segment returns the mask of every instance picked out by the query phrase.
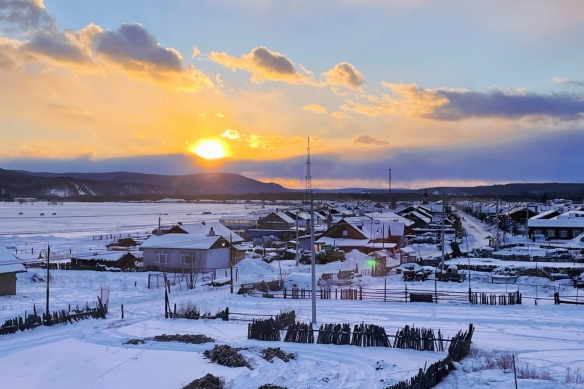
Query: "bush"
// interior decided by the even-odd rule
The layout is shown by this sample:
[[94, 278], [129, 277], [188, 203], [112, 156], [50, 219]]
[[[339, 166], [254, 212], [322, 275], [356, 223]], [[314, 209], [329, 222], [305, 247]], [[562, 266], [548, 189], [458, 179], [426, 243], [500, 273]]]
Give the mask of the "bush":
[[[488, 370], [492, 369], [509, 370], [513, 369], [513, 354], [494, 350], [487, 350], [471, 347], [470, 352], [468, 357], [476, 359], [480, 363], [472, 365], [472, 371]], [[554, 379], [550, 372], [546, 369], [538, 368], [526, 363], [518, 363], [516, 358], [516, 365], [517, 377], [521, 379], [536, 379], [540, 380], [553, 381]], [[579, 373], [576, 375], [572, 373], [568, 370], [566, 382], [577, 382], [575, 381], [568, 381], [568, 379], [581, 379]]]

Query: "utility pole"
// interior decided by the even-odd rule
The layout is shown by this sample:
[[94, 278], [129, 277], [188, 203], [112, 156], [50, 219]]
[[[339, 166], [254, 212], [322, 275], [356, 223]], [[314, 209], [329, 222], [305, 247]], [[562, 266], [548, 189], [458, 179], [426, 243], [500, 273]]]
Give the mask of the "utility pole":
[[389, 179], [388, 183], [389, 187], [389, 200], [390, 206], [389, 208], [393, 210], [392, 192], [391, 181], [392, 183], [392, 170], [393, 169], [389, 168]]
[[306, 176], [305, 199], [307, 199], [307, 195], [310, 194], [310, 225], [311, 263], [311, 283], [312, 311], [312, 324], [316, 324], [316, 286], [315, 263], [316, 259], [314, 229], [314, 199], [313, 190], [311, 186], [310, 157], [310, 150], [309, 137], [308, 140], [306, 169]]
[[295, 263], [297, 267], [299, 263], [299, 240], [298, 236], [299, 232], [298, 223], [299, 219], [300, 207], [297, 211], [296, 216], [296, 244]]
[[314, 224], [314, 210], [313, 193], [311, 189], [310, 204], [311, 222], [311, 280], [312, 288], [311, 292], [312, 298], [312, 324], [316, 324], [316, 286], [315, 263], [315, 247]]
[[443, 191], [442, 198], [442, 229], [441, 233], [442, 237], [441, 252], [441, 270], [444, 275], [445, 250], [445, 198], [444, 193]]
[[495, 250], [499, 250], [499, 201], [497, 198], [496, 209], [496, 223], [497, 227], [496, 232], [495, 246]]
[[309, 196], [310, 195], [312, 190], [311, 185], [311, 179], [310, 164], [311, 166], [310, 157], [310, 139], [308, 136], [307, 155], [306, 171], [305, 184], [305, 191], [304, 200], [305, 202], [310, 201]]

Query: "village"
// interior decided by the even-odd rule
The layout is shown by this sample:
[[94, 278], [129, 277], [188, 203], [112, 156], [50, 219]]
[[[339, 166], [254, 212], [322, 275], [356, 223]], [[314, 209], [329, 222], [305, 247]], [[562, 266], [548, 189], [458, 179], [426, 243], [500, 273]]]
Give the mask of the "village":
[[[27, 345], [28, 337], [43, 339], [53, 331], [76, 334], [71, 337], [80, 340], [77, 329], [98, 322], [87, 318], [103, 317], [117, 328], [137, 328], [127, 334], [150, 334], [141, 327], [156, 322], [159, 329], [219, 337], [216, 319], [226, 323], [232, 335], [223, 338], [229, 345], [249, 346], [249, 339], [279, 339], [282, 331], [299, 331], [293, 321], [307, 322], [318, 337], [318, 324], [347, 322], [351, 325], [364, 322], [357, 312], [365, 308], [378, 319], [374, 327], [389, 333], [407, 324], [445, 331], [448, 338], [474, 323], [473, 344], [481, 344], [481, 321], [486, 319], [492, 327], [490, 316], [483, 310], [480, 318], [466, 311], [472, 307], [489, 305], [494, 317], [510, 310], [521, 317], [541, 315], [538, 310], [579, 310], [583, 268], [584, 226], [582, 206], [568, 201], [553, 201], [543, 204], [494, 201], [445, 201], [439, 196], [426, 194], [418, 201], [394, 203], [354, 202], [320, 202], [311, 205], [301, 202], [248, 202], [191, 204], [169, 200], [156, 204], [101, 204], [93, 207], [66, 203], [50, 218], [33, 215], [23, 219], [33, 206], [13, 203], [0, 210], [14, 220], [15, 235], [4, 234], [0, 242], [0, 338], [2, 363], [15, 353], [29, 359], [36, 347]], [[560, 382], [567, 387], [578, 384], [578, 372], [578, 362], [564, 366], [550, 360], [545, 364], [516, 349], [523, 373], [518, 374], [520, 382]], [[318, 372], [319, 379], [287, 381], [286, 374], [275, 375], [270, 366], [262, 366], [270, 372], [266, 378], [250, 380], [239, 373], [212, 370], [235, 387], [327, 387], [331, 377], [337, 376], [339, 387], [348, 387], [339, 374]], [[368, 378], [353, 387], [389, 387], [416, 375], [416, 357], [403, 367], [375, 370], [376, 384]], [[249, 320], [259, 320], [294, 311], [294, 320], [270, 336], [248, 330]], [[472, 373], [463, 369], [437, 387], [476, 376], [488, 383], [480, 368]], [[419, 351], [425, 360], [434, 360], [438, 366], [425, 372], [435, 381], [443, 354], [427, 355], [428, 351]], [[139, 215], [130, 210], [124, 220], [113, 220], [111, 208], [142, 207]], [[482, 346], [500, 353], [503, 337], [496, 342], [486, 341]], [[467, 320], [436, 320], [436, 315], [466, 315]], [[89, 228], [84, 214], [93, 214], [93, 221], [104, 228]], [[113, 345], [110, 330], [104, 330], [108, 337], [91, 343]], [[311, 338], [286, 333], [286, 337], [306, 344]], [[531, 376], [525, 372], [538, 366], [547, 376]], [[31, 229], [31, 224], [42, 222], [47, 236]], [[35, 212], [51, 207], [36, 201]], [[181, 375], [176, 387], [193, 380]], [[307, 350], [295, 348], [286, 351], [302, 355]], [[315, 265], [314, 283], [311, 271], [313, 252]], [[316, 301], [316, 322], [310, 314]], [[502, 380], [512, 377], [502, 368]], [[467, 360], [476, 365], [476, 355]], [[50, 232], [50, 222], [58, 227]], [[127, 337], [118, 331], [114, 337]], [[56, 372], [46, 371], [46, 378]], [[344, 318], [335, 319], [342, 311]]]

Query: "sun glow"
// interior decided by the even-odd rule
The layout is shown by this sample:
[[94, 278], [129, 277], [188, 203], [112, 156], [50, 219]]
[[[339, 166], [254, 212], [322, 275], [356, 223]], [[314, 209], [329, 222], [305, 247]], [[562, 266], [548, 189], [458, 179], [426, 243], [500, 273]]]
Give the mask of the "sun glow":
[[196, 145], [191, 148], [191, 152], [203, 158], [208, 159], [218, 159], [222, 158], [226, 156], [226, 152], [224, 146], [220, 141], [214, 140], [209, 140], [201, 139]]

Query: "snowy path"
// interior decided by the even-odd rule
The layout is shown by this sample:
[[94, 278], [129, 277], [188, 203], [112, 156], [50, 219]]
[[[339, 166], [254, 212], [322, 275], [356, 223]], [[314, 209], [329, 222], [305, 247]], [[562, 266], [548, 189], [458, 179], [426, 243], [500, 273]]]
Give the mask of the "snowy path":
[[489, 231], [485, 230], [485, 226], [481, 222], [476, 220], [471, 216], [465, 213], [461, 210], [457, 209], [458, 214], [463, 218], [462, 224], [468, 234], [472, 235], [473, 239], [471, 246], [473, 248], [479, 248], [488, 245], [487, 237], [494, 235]]

